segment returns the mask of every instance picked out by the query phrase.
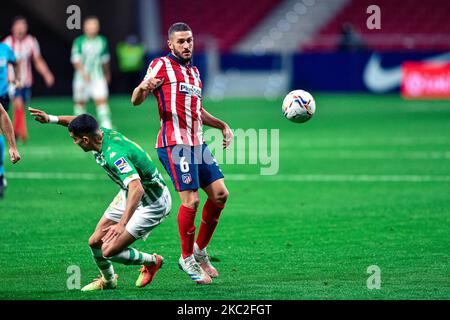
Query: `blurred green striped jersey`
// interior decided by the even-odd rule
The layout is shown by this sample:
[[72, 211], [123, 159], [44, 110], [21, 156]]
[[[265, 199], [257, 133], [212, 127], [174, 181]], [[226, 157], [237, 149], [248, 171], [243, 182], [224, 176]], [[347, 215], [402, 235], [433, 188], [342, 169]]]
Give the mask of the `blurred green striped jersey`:
[[[101, 152], [93, 152], [96, 161], [106, 172], [108, 176], [124, 190], [128, 190], [129, 183], [134, 180], [140, 179], [146, 194], [150, 199], [147, 200], [155, 201], [160, 197], [166, 185], [161, 175], [158, 171], [150, 156], [137, 144], [127, 138], [119, 132], [104, 128], [99, 129], [104, 133]], [[148, 197], [143, 197], [144, 200]]]
[[[71, 53], [71, 63], [81, 63], [85, 71], [88, 73], [92, 80], [103, 79], [104, 77], [103, 64], [108, 63], [110, 58], [107, 39], [103, 36], [99, 35], [94, 38], [89, 38], [85, 35], [81, 35], [74, 40]], [[75, 79], [83, 80], [82, 74], [77, 69], [75, 72]]]

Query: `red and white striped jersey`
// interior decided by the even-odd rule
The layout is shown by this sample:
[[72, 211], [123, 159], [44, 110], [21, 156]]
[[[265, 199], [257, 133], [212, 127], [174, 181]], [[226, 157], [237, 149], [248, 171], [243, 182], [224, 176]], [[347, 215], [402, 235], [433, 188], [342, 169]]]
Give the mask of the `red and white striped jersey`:
[[[20, 78], [22, 82], [25, 87], [31, 87], [33, 83], [32, 69], [32, 65], [31, 58], [36, 57], [40, 55], [40, 49], [39, 44], [35, 37], [30, 35], [26, 35], [23, 39], [19, 40], [11, 35], [6, 37], [3, 41], [6, 44], [14, 51], [18, 63], [20, 68], [21, 78]], [[12, 68], [9, 71], [11, 77]]]
[[202, 103], [202, 84], [199, 71], [196, 67], [188, 64], [184, 64], [174, 54], [169, 54], [168, 56], [157, 58], [151, 62], [147, 71], [144, 81], [150, 78], [164, 79], [163, 84], [152, 92], [157, 100], [161, 126], [157, 137], [156, 148], [165, 147], [180, 144], [194, 146], [203, 144], [202, 122], [201, 115], [203, 110]]

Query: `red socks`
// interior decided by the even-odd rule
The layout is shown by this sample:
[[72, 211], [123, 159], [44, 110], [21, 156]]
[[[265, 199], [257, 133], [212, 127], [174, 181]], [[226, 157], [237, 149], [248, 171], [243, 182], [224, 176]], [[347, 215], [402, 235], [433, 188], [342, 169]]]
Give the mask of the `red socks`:
[[[192, 209], [181, 205], [178, 214], [178, 225], [183, 259], [193, 254], [194, 248], [193, 250], [196, 229], [195, 224], [196, 209]], [[208, 198], [202, 210], [202, 219], [196, 242], [199, 248], [202, 249], [206, 247], [209, 243], [217, 226], [220, 215], [225, 205], [218, 205]]]
[[21, 139], [25, 142], [27, 140], [28, 136], [26, 124], [26, 121], [24, 108], [16, 108], [18, 107], [14, 108], [14, 114], [13, 118], [14, 124], [14, 132], [17, 137]]
[[181, 245], [182, 255], [183, 259], [193, 254], [193, 248], [195, 236], [195, 223], [196, 209], [192, 209], [181, 205], [179, 209], [178, 216], [178, 225]]
[[206, 247], [209, 243], [216, 228], [221, 213], [225, 205], [219, 205], [214, 202], [208, 198], [203, 208], [202, 213], [202, 219], [199, 230], [198, 236], [196, 242], [200, 250]]

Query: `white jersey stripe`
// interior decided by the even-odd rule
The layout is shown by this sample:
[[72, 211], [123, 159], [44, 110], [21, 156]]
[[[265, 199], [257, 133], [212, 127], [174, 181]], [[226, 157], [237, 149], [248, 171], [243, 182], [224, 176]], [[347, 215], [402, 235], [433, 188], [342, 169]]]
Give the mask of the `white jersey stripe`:
[[144, 81], [149, 79], [150, 78], [155, 78], [156, 74], [157, 75], [163, 64], [163, 63], [160, 59], [152, 69], [149, 65], [149, 67], [145, 77], [144, 76]]
[[168, 75], [171, 85], [171, 97], [170, 99], [171, 103], [170, 107], [171, 109], [173, 126], [175, 138], [177, 144], [183, 144], [183, 140], [182, 140], [180, 131], [178, 115], [177, 112], [176, 107], [177, 85], [177, 81], [173, 67], [170, 61], [167, 57], [163, 57], [164, 61], [165, 61], [166, 71]]
[[[191, 107], [191, 103], [192, 99], [190, 94], [186, 94], [185, 97], [185, 102], [186, 122], [187, 132], [186, 132], [189, 145], [193, 145], [192, 138], [191, 139], [192, 129], [192, 122]], [[182, 74], [183, 72], [185, 82], [189, 85], [189, 78], [186, 72], [185, 66], [181, 66]]]
[[[201, 99], [199, 96], [197, 99], [196, 111], [197, 115], [197, 119], [195, 124], [193, 125], [195, 126], [197, 131], [196, 132], [197, 144], [201, 144], [203, 143], [202, 139], [203, 135], [202, 130], [201, 114], [200, 110], [201, 104]], [[194, 68], [193, 70], [194, 78], [194, 82], [195, 86], [200, 87], [199, 76], [197, 73]]]

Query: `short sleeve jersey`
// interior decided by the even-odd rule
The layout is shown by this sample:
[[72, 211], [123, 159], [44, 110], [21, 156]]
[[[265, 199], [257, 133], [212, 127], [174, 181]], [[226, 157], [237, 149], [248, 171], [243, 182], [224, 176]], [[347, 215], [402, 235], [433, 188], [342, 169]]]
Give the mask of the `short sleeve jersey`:
[[104, 134], [101, 152], [93, 152], [97, 163], [104, 169], [110, 178], [124, 190], [128, 190], [128, 186], [133, 180], [140, 179], [145, 192], [144, 198], [151, 202], [157, 200], [162, 194], [163, 190], [166, 185], [161, 175], [158, 171], [150, 156], [137, 144], [118, 132], [104, 128], [100, 128]]

